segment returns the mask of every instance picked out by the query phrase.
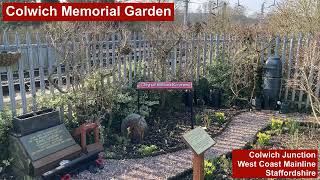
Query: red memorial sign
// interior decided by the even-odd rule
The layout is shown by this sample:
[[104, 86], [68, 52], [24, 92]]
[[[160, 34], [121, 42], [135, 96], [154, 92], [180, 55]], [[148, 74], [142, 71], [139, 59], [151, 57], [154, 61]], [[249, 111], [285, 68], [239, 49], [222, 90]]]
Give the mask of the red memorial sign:
[[2, 21], [174, 21], [174, 3], [26, 3], [4, 2], [2, 5]]
[[168, 89], [166, 90], [175, 89], [192, 89], [192, 82], [139, 82], [137, 86], [137, 89], [142, 90], [154, 89], [152, 90], [160, 89]]
[[318, 150], [232, 150], [232, 164], [233, 178], [299, 178], [318, 178]]

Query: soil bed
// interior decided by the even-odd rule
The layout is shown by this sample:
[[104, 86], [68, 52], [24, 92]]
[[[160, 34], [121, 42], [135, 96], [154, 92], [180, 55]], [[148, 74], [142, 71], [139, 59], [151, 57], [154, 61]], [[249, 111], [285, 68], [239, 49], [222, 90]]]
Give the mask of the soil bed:
[[[183, 142], [181, 137], [187, 131], [191, 130], [190, 113], [186, 113], [178, 112], [180, 113], [169, 114], [165, 113], [161, 114], [160, 120], [158, 117], [146, 119], [149, 127], [148, 132], [145, 136], [143, 144], [134, 144], [130, 143], [122, 144], [118, 144], [114, 140], [113, 143], [105, 145], [105, 151], [108, 159], [128, 159], [141, 158], [149, 156], [154, 156], [167, 153], [173, 152], [187, 148]], [[211, 124], [207, 129], [207, 132], [213, 137], [214, 137], [223, 132], [223, 131], [228, 125], [232, 118], [237, 115], [245, 111], [243, 110], [241, 111], [233, 109], [223, 109], [221, 110], [205, 109], [205, 111], [211, 114], [217, 112], [223, 112], [225, 116], [225, 121], [223, 124], [219, 124], [213, 120]], [[150, 153], [144, 153], [138, 152], [142, 145], [146, 146], [150, 146], [154, 145], [158, 148]], [[196, 109], [196, 113], [202, 113], [204, 109], [200, 109]], [[201, 126], [204, 126], [202, 122]]]

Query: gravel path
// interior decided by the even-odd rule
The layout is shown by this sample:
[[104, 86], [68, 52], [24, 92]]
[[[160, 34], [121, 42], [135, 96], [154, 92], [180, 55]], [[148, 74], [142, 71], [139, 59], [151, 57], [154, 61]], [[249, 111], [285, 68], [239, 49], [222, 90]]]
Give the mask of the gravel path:
[[[146, 179], [150, 180], [159, 179], [166, 179], [184, 171], [192, 167], [192, 154], [191, 150], [184, 150], [154, 157], [148, 157], [141, 159], [113, 160], [106, 160], [104, 169], [95, 174], [92, 174], [87, 171], [83, 172], [73, 179], [82, 180], [106, 180], [110, 179], [127, 180], [137, 180]], [[268, 112], [247, 112], [234, 117], [228, 128], [219, 136], [215, 137], [216, 143], [211, 149], [206, 152], [205, 156], [206, 158], [218, 156], [231, 151], [233, 149], [238, 149], [243, 147], [248, 142], [253, 140], [256, 133], [268, 124], [271, 116], [276, 114]]]

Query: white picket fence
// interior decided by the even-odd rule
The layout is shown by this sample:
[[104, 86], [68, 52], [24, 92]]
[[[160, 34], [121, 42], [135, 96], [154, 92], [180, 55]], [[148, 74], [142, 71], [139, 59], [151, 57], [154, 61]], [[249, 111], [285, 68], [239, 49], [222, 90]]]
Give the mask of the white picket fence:
[[[81, 73], [85, 73], [96, 68], [118, 68], [113, 77], [114, 80], [123, 80], [130, 86], [135, 79], [139, 68], [139, 64], [145, 64], [142, 68], [143, 74], [146, 80], [152, 80], [152, 70], [150, 65], [154, 57], [151, 50], [150, 44], [145, 39], [142, 34], [136, 33], [132, 33], [130, 42], [134, 50], [130, 55], [124, 56], [118, 54], [117, 50], [119, 45], [119, 41], [116, 34], [106, 35], [98, 35], [96, 39], [88, 35], [82, 35], [86, 42], [81, 47], [80, 42], [74, 41], [69, 44], [79, 52], [73, 54], [68, 58], [78, 58], [82, 60], [74, 64], [66, 64], [60, 63], [57, 52], [54, 48], [48, 37], [39, 33], [29, 33], [22, 35], [15, 33], [8, 33], [4, 32], [2, 36], [2, 42], [0, 42], [0, 52], [4, 50], [11, 51], [20, 51], [22, 56], [17, 65], [8, 67], [0, 67], [0, 110], [7, 107], [12, 111], [14, 115], [28, 112], [37, 109], [37, 96], [42, 93], [54, 93], [54, 87], [47, 81], [49, 73], [54, 73], [59, 86], [71, 87], [72, 79], [68, 73], [71, 68], [78, 68]], [[179, 77], [186, 71], [190, 71], [190, 76], [188, 80], [197, 80], [206, 74], [206, 67], [215, 60], [225, 61], [241, 47], [242, 39], [232, 36], [208, 34], [202, 34], [197, 36], [190, 36], [186, 37], [173, 49], [170, 57], [167, 61], [168, 70], [167, 74], [171, 77]], [[256, 38], [253, 43], [262, 50], [260, 55], [262, 63], [266, 61], [267, 57], [273, 55], [272, 51], [273, 47], [275, 55], [280, 55], [284, 69], [284, 82], [288, 79], [294, 78], [292, 71], [298, 66], [297, 62], [302, 55], [301, 48], [307, 48], [311, 36], [304, 36], [300, 34], [296, 37], [282, 37], [277, 36], [271, 43], [264, 38]], [[297, 102], [300, 108], [308, 106], [308, 99], [302, 91], [298, 92], [291, 90], [285, 83], [282, 94], [283, 100]], [[318, 86], [316, 90], [319, 95], [320, 83], [320, 74], [318, 80]]]

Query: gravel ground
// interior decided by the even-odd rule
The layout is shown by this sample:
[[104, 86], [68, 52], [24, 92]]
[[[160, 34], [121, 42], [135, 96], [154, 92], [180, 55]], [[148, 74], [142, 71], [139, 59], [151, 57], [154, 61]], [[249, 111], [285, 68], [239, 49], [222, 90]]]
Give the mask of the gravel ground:
[[[124, 180], [140, 180], [144, 179], [148, 180], [161, 179], [166, 179], [184, 171], [192, 167], [192, 154], [191, 150], [184, 150], [154, 157], [148, 157], [140, 159], [112, 160], [106, 160], [105, 164], [103, 169], [94, 174], [87, 171], [83, 172], [72, 179], [83, 180], [107, 180], [111, 179]], [[273, 115], [279, 116], [271, 112], [247, 112], [234, 117], [228, 128], [219, 136], [215, 138], [216, 144], [211, 149], [206, 152], [205, 157], [207, 158], [220, 156], [225, 153], [229, 152], [233, 149], [240, 149], [248, 142], [252, 141], [256, 133], [270, 122], [270, 117]]]

